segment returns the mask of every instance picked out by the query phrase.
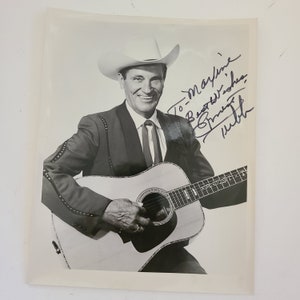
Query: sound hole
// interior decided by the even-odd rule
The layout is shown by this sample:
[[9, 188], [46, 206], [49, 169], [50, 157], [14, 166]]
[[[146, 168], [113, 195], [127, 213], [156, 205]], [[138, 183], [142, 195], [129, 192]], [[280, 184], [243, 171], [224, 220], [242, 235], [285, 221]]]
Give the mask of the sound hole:
[[164, 193], [160, 193], [157, 191], [151, 193], [148, 190], [149, 194], [144, 194], [144, 197], [141, 197], [143, 206], [146, 210], [146, 216], [150, 218], [152, 222], [147, 226], [145, 227], [143, 232], [131, 235], [131, 241], [134, 247], [137, 251], [142, 253], [154, 248], [161, 243], [173, 232], [176, 227], [177, 223], [177, 217]]
[[171, 211], [171, 208], [169, 203], [166, 197], [165, 198], [162, 194], [156, 193], [151, 193], [146, 196], [145, 197], [142, 202], [143, 206], [146, 210], [147, 217], [149, 217], [152, 221], [153, 222], [160, 222], [167, 218]]

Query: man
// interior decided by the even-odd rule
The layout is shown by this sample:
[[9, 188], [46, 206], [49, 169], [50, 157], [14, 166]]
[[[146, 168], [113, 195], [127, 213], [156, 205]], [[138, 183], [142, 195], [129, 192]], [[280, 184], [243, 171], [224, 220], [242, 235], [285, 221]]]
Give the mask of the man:
[[[87, 236], [94, 237], [101, 228], [106, 228], [118, 232], [122, 231], [130, 235], [138, 234], [144, 231], [151, 222], [145, 208], [138, 205], [130, 199], [110, 199], [87, 188], [79, 186], [73, 177], [83, 171], [83, 176], [90, 175], [99, 175], [119, 177], [135, 175], [145, 170], [152, 165], [161, 161], [165, 161], [174, 163], [183, 169], [192, 183], [214, 175], [210, 165], [200, 151], [200, 145], [187, 121], [181, 117], [165, 114], [156, 109], [162, 94], [166, 77], [167, 69], [176, 59], [179, 53], [178, 44], [166, 57], [161, 57], [157, 42], [151, 38], [137, 43], [132, 43], [122, 52], [106, 54], [99, 62], [99, 67], [102, 73], [110, 78], [118, 81], [125, 94], [125, 101], [120, 105], [108, 111], [87, 116], [80, 121], [77, 132], [68, 140], [51, 156], [45, 160], [44, 168], [43, 196], [42, 201], [55, 215]], [[185, 243], [180, 243], [164, 248], [144, 267], [143, 271], [155, 272], [206, 273], [200, 265], [195, 258], [184, 249]], [[156, 218], [164, 218], [164, 211], [158, 211]], [[202, 205], [209, 207], [209, 203], [202, 203]]]

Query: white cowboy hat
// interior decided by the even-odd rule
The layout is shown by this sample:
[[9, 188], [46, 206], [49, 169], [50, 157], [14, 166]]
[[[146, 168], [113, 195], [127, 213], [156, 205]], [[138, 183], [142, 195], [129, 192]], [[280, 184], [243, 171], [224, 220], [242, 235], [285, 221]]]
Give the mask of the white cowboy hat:
[[122, 69], [133, 66], [152, 64], [157, 64], [159, 63], [167, 65], [165, 66], [171, 65], [175, 61], [179, 54], [179, 45], [177, 44], [166, 56], [162, 57], [156, 40], [152, 38], [145, 38], [143, 39], [137, 39], [129, 43], [125, 48], [120, 51], [116, 52], [111, 52], [104, 55], [100, 58], [98, 62], [98, 66], [101, 72], [106, 76], [112, 79], [117, 80], [118, 78], [118, 74]]

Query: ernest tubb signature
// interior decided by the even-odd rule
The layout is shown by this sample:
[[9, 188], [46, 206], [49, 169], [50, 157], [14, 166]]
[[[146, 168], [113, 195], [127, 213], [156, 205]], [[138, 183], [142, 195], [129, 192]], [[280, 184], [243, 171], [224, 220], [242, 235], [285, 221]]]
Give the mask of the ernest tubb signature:
[[[220, 67], [213, 66], [211, 75], [204, 78], [197, 84], [185, 90], [181, 90], [183, 97], [169, 108], [167, 112], [177, 115], [182, 115], [188, 120], [192, 127], [197, 138], [204, 143], [207, 137], [213, 132], [218, 131], [224, 139], [232, 129], [234, 127], [242, 122], [242, 120], [247, 118], [249, 114], [255, 107], [247, 107], [246, 102], [243, 96], [243, 92], [246, 88], [248, 74], [242, 74], [237, 76], [233, 68], [232, 64], [240, 59], [241, 54], [233, 58], [228, 57], [225, 63]], [[193, 108], [196, 103], [197, 109], [191, 108], [191, 103], [193, 103]], [[212, 90], [209, 94], [207, 91], [208, 88]]]

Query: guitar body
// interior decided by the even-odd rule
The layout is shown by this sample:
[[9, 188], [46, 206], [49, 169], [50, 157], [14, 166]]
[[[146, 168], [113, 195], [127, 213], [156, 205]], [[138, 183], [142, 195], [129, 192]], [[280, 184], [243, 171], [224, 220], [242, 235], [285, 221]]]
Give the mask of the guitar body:
[[90, 238], [82, 234], [55, 216], [53, 214], [53, 223], [58, 245], [65, 258], [67, 263], [70, 268], [79, 269], [88, 269], [122, 271], [141, 271], [154, 255], [159, 252], [162, 248], [173, 243], [188, 240], [198, 234], [202, 229], [204, 225], [204, 216], [200, 201], [195, 201], [185, 206], [175, 209], [169, 196], [168, 192], [180, 186], [191, 184], [182, 169], [175, 165], [170, 163], [162, 163], [142, 173], [135, 176], [118, 178], [112, 177], [91, 176], [83, 177], [77, 180], [78, 184], [88, 188], [110, 199], [127, 198], [133, 201], [139, 202], [146, 208], [150, 208], [158, 202], [159, 208], [164, 207], [169, 215], [164, 220], [154, 220], [152, 225], [146, 228], [144, 232], [139, 234], [123, 235], [112, 231], [100, 230], [97, 234], [95, 238]]

